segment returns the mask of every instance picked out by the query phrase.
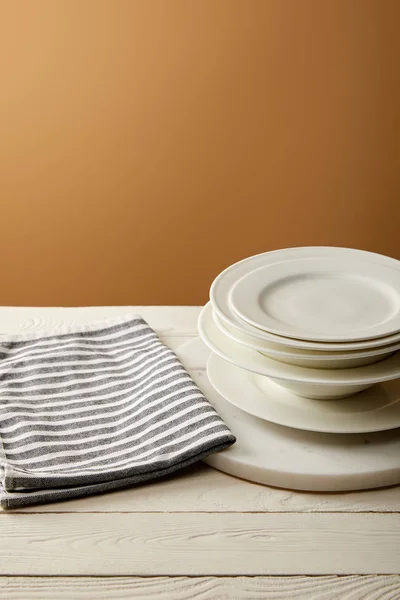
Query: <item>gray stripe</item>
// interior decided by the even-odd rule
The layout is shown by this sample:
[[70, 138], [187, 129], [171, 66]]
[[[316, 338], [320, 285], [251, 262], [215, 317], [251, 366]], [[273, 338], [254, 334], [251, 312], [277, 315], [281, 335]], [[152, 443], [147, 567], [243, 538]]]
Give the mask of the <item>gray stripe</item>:
[[214, 445], [209, 444], [205, 444], [197, 449], [197, 453], [192, 454], [188, 453], [178, 461], [160, 469], [154, 469], [136, 474], [132, 476], [125, 476], [120, 478], [97, 484], [80, 485], [72, 484], [71, 487], [61, 487], [53, 489], [44, 489], [21, 492], [5, 492], [0, 483], [0, 506], [5, 509], [13, 509], [36, 504], [60, 501], [102, 493], [131, 486], [172, 474], [177, 471], [185, 468], [215, 452], [221, 451], [234, 442], [234, 436], [227, 437], [224, 431], [218, 440], [216, 440]]
[[[132, 354], [125, 358], [115, 358], [111, 356], [97, 358], [75, 355], [67, 357], [57, 358], [53, 357], [49, 358], [25, 361], [9, 368], [9, 373], [0, 375], [0, 381], [7, 379], [13, 380], [18, 378], [22, 380], [36, 375], [57, 373], [62, 375], [65, 372], [95, 370], [100, 371], [105, 368], [116, 369], [127, 364], [133, 364], [140, 361], [141, 355]], [[143, 361], [145, 357], [149, 358], [158, 354], [152, 350], [161, 350], [159, 346], [153, 346], [149, 351], [143, 354]], [[14, 372], [10, 369], [17, 369], [22, 368], [27, 370]], [[167, 348], [169, 353], [173, 352]], [[50, 363], [53, 366], [46, 366]], [[159, 355], [163, 354], [160, 351]]]
[[6, 369], [11, 367], [16, 368], [22, 364], [27, 360], [41, 360], [45, 361], [48, 357], [60, 358], [65, 357], [72, 356], [74, 351], [79, 353], [83, 359], [87, 359], [108, 356], [112, 356], [114, 360], [129, 353], [133, 356], [140, 356], [148, 348], [157, 346], [157, 340], [148, 340], [145, 344], [138, 347], [134, 347], [130, 344], [123, 348], [92, 348], [83, 346], [79, 344], [72, 344], [68, 346], [60, 346], [53, 349], [39, 348], [29, 353], [23, 353], [19, 356], [3, 356], [0, 364], [2, 368]]
[[[93, 436], [96, 432], [100, 434], [109, 431], [111, 439], [113, 433], [121, 429], [128, 429], [138, 420], [143, 420], [147, 421], [149, 416], [156, 418], [165, 410], [176, 410], [176, 405], [181, 405], [186, 401], [192, 405], [195, 401], [196, 403], [201, 399], [207, 407], [209, 405], [199, 391], [194, 388], [188, 393], [180, 389], [176, 390], [177, 385], [174, 390], [170, 395], [170, 404], [163, 404], [160, 398], [152, 399], [151, 403], [139, 406], [135, 411], [129, 410], [120, 415], [114, 415], [113, 419], [108, 418], [103, 422], [95, 419], [87, 421], [84, 425], [80, 424], [78, 428], [74, 422], [69, 430], [63, 426], [51, 431], [47, 425], [44, 429], [32, 424], [25, 429], [20, 428], [14, 431], [13, 435], [3, 436], [4, 448], [20, 448], [43, 438], [43, 440], [78, 440], [82, 438]], [[17, 439], [14, 438], [16, 432]]]
[[[6, 484], [5, 489], [12, 491], [17, 488], [26, 489], [39, 488], [63, 487], [66, 485], [93, 483], [115, 479], [150, 470], [164, 468], [172, 461], [168, 458], [160, 458], [157, 456], [158, 450], [156, 447], [143, 461], [143, 465], [138, 461], [133, 461], [124, 465], [118, 470], [116, 470], [114, 460], [104, 461], [102, 470], [98, 469], [97, 464], [91, 471], [81, 475], [82, 468], [77, 468], [73, 466], [63, 471], [62, 477], [53, 475], [52, 473], [45, 473], [38, 471], [35, 478], [27, 477], [26, 479], [24, 471], [18, 473], [14, 471], [11, 483], [6, 477], [3, 485]], [[186, 444], [177, 444], [171, 443], [169, 448], [170, 452], [175, 451], [179, 453], [178, 458], [187, 452], [191, 453], [194, 449], [186, 450]], [[226, 429], [224, 425], [216, 424], [212, 433], [220, 435], [226, 435]], [[199, 432], [191, 441], [196, 444], [201, 444], [204, 437], [203, 433]], [[57, 465], [54, 470], [58, 470]]]
[[[31, 404], [39, 402], [45, 401], [47, 396], [57, 397], [58, 394], [75, 391], [81, 392], [77, 395], [81, 397], [87, 392], [95, 393], [96, 388], [104, 386], [108, 383], [117, 382], [123, 383], [127, 378], [130, 383], [133, 376], [137, 384], [149, 377], [156, 375], [156, 371], [172, 363], [176, 369], [178, 368], [175, 357], [168, 353], [164, 353], [155, 357], [151, 362], [137, 366], [137, 368], [127, 365], [117, 372], [113, 371], [113, 375], [106, 373], [103, 379], [94, 379], [94, 373], [82, 383], [81, 378], [75, 376], [74, 380], [79, 379], [79, 383], [72, 383], [71, 378], [67, 381], [59, 380], [58, 374], [54, 373], [53, 377], [45, 381], [44, 385], [49, 386], [50, 383], [55, 387], [36, 388], [36, 381], [33, 390], [33, 383], [29, 382], [20, 385], [17, 389], [14, 384], [10, 384], [5, 388], [0, 387], [0, 396], [2, 395], [5, 402], [17, 402], [18, 399], [25, 398], [28, 394], [32, 396], [42, 396], [41, 401], [33, 400]], [[11, 396], [12, 400], [8, 400]]]
[[[0, 343], [0, 353], [3, 358], [17, 358], [28, 353], [34, 353], [40, 351], [52, 350], [56, 351], [61, 348], [67, 348], [71, 346], [76, 346], [96, 349], [100, 351], [104, 349], [112, 348], [121, 345], [132, 345], [132, 336], [122, 333], [120, 336], [103, 339], [88, 340], [82, 337], [76, 339], [48, 341], [47, 340], [39, 341], [21, 346], [8, 348]], [[137, 347], [146, 342], [159, 341], [156, 335], [148, 328], [139, 331], [135, 341], [135, 346]]]
[[[10, 365], [9, 369], [21, 367], [29, 367], [36, 366], [38, 374], [42, 372], [41, 365], [43, 362], [57, 365], [52, 368], [59, 372], [60, 366], [68, 369], [76, 369], [77, 365], [70, 364], [76, 361], [81, 361], [81, 367], [86, 369], [91, 368], [90, 360], [104, 360], [101, 364], [110, 368], [127, 363], [133, 360], [139, 360], [146, 357], [161, 355], [173, 351], [159, 346], [153, 346], [148, 352], [140, 354], [132, 351], [127, 358], [114, 357], [107, 355], [107, 361], [104, 354], [96, 354], [91, 356], [75, 354], [68, 356], [62, 356], [56, 357], [53, 355], [41, 359], [39, 358], [21, 361], [16, 365]], [[100, 363], [93, 365], [98, 368]]]
[[[47, 385], [54, 378], [56, 382], [60, 383], [64, 381], [67, 383], [79, 380], [91, 379], [100, 375], [113, 375], [118, 376], [119, 373], [123, 373], [130, 369], [131, 365], [135, 366], [135, 363], [124, 362], [122, 365], [112, 364], [114, 365], [105, 367], [104, 364], [87, 365], [65, 366], [60, 370], [53, 367], [42, 369], [32, 373], [18, 375], [14, 373], [8, 375], [7, 389], [14, 390], [42, 383]], [[155, 356], [154, 360], [156, 363], [164, 354]], [[176, 358], [170, 353], [164, 353], [174, 358]], [[0, 383], [0, 393], [3, 388]], [[0, 377], [0, 382], [4, 378]], [[141, 368], [139, 363], [138, 368]]]
[[[152, 391], [156, 392], [161, 385], [170, 386], [174, 381], [191, 381], [186, 378], [185, 373], [182, 367], [166, 365], [162, 373], [158, 377], [149, 376], [146, 380], [139, 384], [133, 384], [129, 381], [121, 384], [113, 386], [95, 393], [90, 390], [80, 397], [79, 394], [68, 397], [68, 403], [64, 403], [62, 397], [57, 407], [35, 407], [33, 404], [30, 408], [14, 407], [15, 403], [13, 400], [13, 407], [10, 406], [6, 415], [2, 418], [3, 424], [3, 428], [6, 432], [10, 425], [7, 421], [17, 417], [22, 421], [26, 418], [35, 417], [38, 421], [49, 416], [49, 422], [58, 415], [61, 417], [70, 418], [83, 412], [87, 412], [91, 413], [97, 409], [106, 411], [115, 409], [115, 406], [119, 406], [118, 402], [124, 397], [129, 399], [133, 407], [145, 395], [149, 396]], [[76, 406], [78, 402], [81, 406]]]
[[[160, 443], [178, 447], [183, 447], [187, 446], [187, 440], [176, 442], [177, 433], [169, 433], [169, 429], [181, 426], [191, 419], [196, 418], [196, 424], [187, 424], [187, 432], [196, 430], [199, 423], [203, 425], [213, 422], [215, 427], [220, 426], [218, 418], [208, 407], [209, 414], [205, 411], [204, 407], [194, 408], [187, 414], [172, 420], [166, 430], [164, 425], [160, 425], [146, 434], [140, 434], [140, 439], [132, 440], [134, 433], [138, 438], [138, 427], [130, 432], [130, 438], [117, 439], [94, 441], [89, 444], [85, 442], [72, 446], [44, 448], [48, 454], [53, 454], [49, 459], [27, 463], [21, 462], [30, 459], [40, 459], [43, 454], [43, 448], [12, 456], [11, 459], [18, 459], [18, 463], [14, 462], [14, 465], [21, 469], [25, 468], [37, 470], [47, 466], [61, 464], [69, 461], [73, 463], [82, 460], [94, 460], [91, 466], [103, 466], [107, 462], [112, 464], [116, 462], [115, 458], [108, 455], [121, 450], [126, 450], [122, 459], [134, 456], [139, 450], [145, 452], [153, 447], [154, 452], [158, 452], [158, 447]], [[71, 451], [68, 456], [57, 456], [57, 452]], [[153, 442], [154, 436], [162, 434], [161, 441]], [[79, 456], [71, 453], [80, 451]], [[153, 424], [150, 420], [150, 424], [157, 425], [157, 421]], [[102, 454], [100, 458], [99, 454], [100, 450]]]
[[[137, 428], [136, 421], [134, 417], [126, 422], [123, 427], [115, 425], [108, 424], [95, 430], [86, 433], [80, 432], [76, 434], [68, 435], [60, 439], [53, 436], [45, 435], [35, 435], [20, 442], [9, 442], [5, 439], [3, 443], [5, 453], [11, 458], [10, 451], [22, 449], [27, 446], [33, 443], [48, 443], [52, 445], [48, 447], [39, 448], [30, 452], [19, 452], [18, 458], [34, 456], [41, 452], [49, 452], [51, 447], [58, 451], [61, 447], [72, 448], [86, 447], [103, 444], [106, 445], [111, 442], [126, 439], [130, 444], [130, 436], [132, 436]], [[202, 396], [198, 394], [196, 403], [200, 404], [195, 409], [196, 413], [201, 414], [210, 409], [210, 405], [203, 400]], [[179, 409], [184, 409], [194, 406], [193, 398], [188, 399], [184, 394], [180, 399]], [[145, 410], [139, 415], [141, 419], [152, 415], [154, 411], [152, 407], [143, 409]], [[164, 426], [158, 423], [162, 420], [159, 415], [146, 425], [149, 427], [155, 424], [160, 427]], [[152, 437], [153, 433], [141, 432], [141, 439], [147, 439], [146, 436]], [[185, 416], [178, 419], [178, 423], [182, 420], [187, 420]], [[165, 417], [169, 415], [169, 410], [167, 405]], [[102, 437], [98, 437], [92, 441], [87, 441], [97, 435]], [[120, 431], [128, 428], [128, 432]], [[218, 418], [215, 412], [214, 417]]]
[[[24, 414], [22, 419], [18, 414], [11, 416], [2, 417], [3, 426], [0, 430], [5, 440], [9, 434], [8, 429], [16, 425], [21, 425], [16, 429], [12, 430], [12, 434], [17, 431], [20, 433], [26, 428], [31, 429], [38, 422], [46, 421], [46, 428], [60, 427], [64, 428], [67, 423], [76, 422], [75, 427], [86, 420], [95, 425], [104, 420], [116, 419], [118, 414], [123, 412], [125, 415], [142, 404], [144, 394], [138, 395], [133, 399], [130, 392], [126, 392], [121, 399], [127, 399], [125, 403], [116, 407], [102, 407], [102, 405], [85, 408], [82, 412], [69, 414], [56, 413], [51, 419], [49, 415], [46, 417], [39, 417], [33, 411], [30, 415]], [[175, 392], [192, 390], [196, 389], [191, 381], [180, 382], [174, 385], [174, 382], [180, 378], [180, 374], [173, 374], [170, 378], [171, 385], [167, 390], [169, 394]], [[156, 383], [150, 390], [152, 400], [161, 399], [166, 392], [157, 392], [158, 387]], [[69, 428], [73, 428], [75, 426], [70, 424]]]

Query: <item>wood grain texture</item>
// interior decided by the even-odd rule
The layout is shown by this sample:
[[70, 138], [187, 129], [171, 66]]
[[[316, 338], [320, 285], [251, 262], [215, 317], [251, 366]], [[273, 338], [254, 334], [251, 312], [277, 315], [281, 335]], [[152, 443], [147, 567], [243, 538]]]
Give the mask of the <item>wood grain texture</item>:
[[204, 464], [200, 463], [169, 477], [132, 488], [84, 498], [18, 509], [16, 512], [40, 513], [87, 512], [182, 512], [186, 513], [201, 512], [247, 512], [263, 512], [267, 513], [282, 512], [338, 512], [342, 513], [363, 512], [374, 512], [387, 513], [400, 511], [400, 486], [376, 490], [346, 493], [320, 493], [298, 492], [266, 486], [246, 481], [220, 472]]
[[64, 600], [123, 599], [148, 600], [153, 597], [162, 600], [230, 600], [397, 600], [400, 596], [400, 576], [325, 576], [307, 577], [303, 576], [281, 577], [192, 577], [149, 577], [145, 578], [123, 577], [98, 578], [82, 577], [77, 578], [53, 577], [0, 577], [0, 600], [54, 600], [55, 598]]
[[11, 514], [1, 513], [0, 518], [1, 542], [6, 551], [0, 555], [0, 573], [6, 575], [254, 575], [394, 574], [400, 572], [400, 515], [296, 514], [126, 514]]
[[197, 334], [197, 320], [201, 307], [197, 306], [133, 306], [110, 306], [76, 307], [1, 307], [0, 318], [0, 333], [26, 333], [33, 331], [55, 330], [66, 325], [86, 323], [136, 313], [140, 314], [159, 335], [187, 335], [192, 336]]

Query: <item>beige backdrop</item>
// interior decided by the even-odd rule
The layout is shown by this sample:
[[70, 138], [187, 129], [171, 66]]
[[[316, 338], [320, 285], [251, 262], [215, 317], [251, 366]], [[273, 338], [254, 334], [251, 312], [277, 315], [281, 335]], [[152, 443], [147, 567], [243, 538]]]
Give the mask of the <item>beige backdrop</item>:
[[135, 304], [194, 304], [205, 302], [212, 279], [226, 265], [248, 255], [285, 246], [308, 245], [340, 245], [369, 249], [400, 258], [399, 77], [400, 42], [398, 32], [400, 2], [392, 0], [0, 0], [0, 175], [1, 219], [0, 223], [1, 291], [0, 304], [31, 305]]

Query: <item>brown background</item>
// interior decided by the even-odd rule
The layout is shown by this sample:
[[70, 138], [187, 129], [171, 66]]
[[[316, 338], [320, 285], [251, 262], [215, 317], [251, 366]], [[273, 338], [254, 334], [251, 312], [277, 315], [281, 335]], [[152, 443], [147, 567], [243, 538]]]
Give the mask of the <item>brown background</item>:
[[198, 304], [206, 301], [211, 280], [226, 265], [248, 255], [285, 246], [308, 245], [341, 245], [368, 249], [400, 258], [399, 79], [400, 42], [398, 32], [400, 2], [392, 0], [0, 0], [0, 197], [1, 304], [30, 305], [135, 304]]

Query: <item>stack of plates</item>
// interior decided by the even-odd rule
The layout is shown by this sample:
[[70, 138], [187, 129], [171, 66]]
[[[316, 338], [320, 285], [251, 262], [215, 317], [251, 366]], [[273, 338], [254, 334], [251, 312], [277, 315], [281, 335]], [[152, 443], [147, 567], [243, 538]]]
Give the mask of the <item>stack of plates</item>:
[[199, 332], [202, 339], [212, 351], [207, 366], [208, 377], [214, 388], [230, 403], [248, 413], [270, 422], [297, 429], [335, 433], [348, 433], [382, 431], [400, 427], [400, 270], [400, 261], [376, 254], [353, 249], [326, 247], [303, 247], [274, 251], [251, 257], [232, 265], [219, 274], [211, 286], [209, 303], [204, 307], [199, 318]]

